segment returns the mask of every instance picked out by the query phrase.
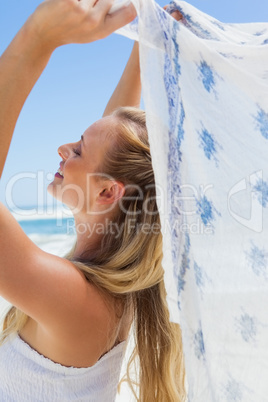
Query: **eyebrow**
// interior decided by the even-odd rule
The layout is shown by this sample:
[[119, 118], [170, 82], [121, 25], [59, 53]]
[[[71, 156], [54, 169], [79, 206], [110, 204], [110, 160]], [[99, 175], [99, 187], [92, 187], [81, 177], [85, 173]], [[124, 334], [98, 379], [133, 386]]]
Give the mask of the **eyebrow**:
[[81, 135], [81, 148], [83, 146], [84, 147], [85, 146], [84, 139], [83, 135]]

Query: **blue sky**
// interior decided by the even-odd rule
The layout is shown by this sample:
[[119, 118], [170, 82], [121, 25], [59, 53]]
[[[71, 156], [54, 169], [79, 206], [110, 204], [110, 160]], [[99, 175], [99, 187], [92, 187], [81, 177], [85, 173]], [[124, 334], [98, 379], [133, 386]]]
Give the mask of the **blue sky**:
[[[88, 126], [100, 118], [107, 102], [120, 77], [129, 56], [132, 46], [131, 41], [123, 37], [114, 34], [104, 40], [87, 45], [70, 45], [59, 48], [54, 53], [47, 68], [30, 95], [24, 107], [18, 122], [0, 185], [0, 201], [10, 204], [11, 198], [15, 205], [20, 206], [37, 204], [39, 193], [39, 203], [51, 203], [52, 199], [46, 194], [45, 188], [51, 176], [58, 168], [60, 159], [57, 153], [57, 149], [59, 145], [77, 140]], [[268, 3], [261, 0], [256, 0], [252, 2], [248, 0], [190, 0], [189, 3], [224, 22], [267, 22], [268, 10]], [[37, 0], [9, 0], [0, 2], [0, 53], [2, 53], [23, 23], [41, 1]], [[28, 178], [20, 179], [18, 175], [22, 171]], [[158, 0], [159, 5], [163, 6], [168, 3], [162, 0]]]

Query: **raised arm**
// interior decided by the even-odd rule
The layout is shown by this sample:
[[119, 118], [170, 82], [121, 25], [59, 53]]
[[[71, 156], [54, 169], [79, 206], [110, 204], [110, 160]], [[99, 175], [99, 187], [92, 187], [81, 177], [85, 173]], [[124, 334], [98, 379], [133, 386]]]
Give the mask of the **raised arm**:
[[104, 112], [103, 117], [104, 117], [110, 114], [117, 108], [123, 106], [131, 106], [138, 107], [140, 106], [141, 92], [140, 70], [139, 57], [139, 43], [135, 41], [132, 52], [129, 59], [125, 69], [119, 82], [108, 103]]
[[21, 110], [26, 99], [48, 62], [53, 51], [59, 46], [70, 43], [88, 43], [105, 37], [120, 27], [131, 21], [135, 15], [135, 8], [131, 5], [111, 15], [107, 14], [112, 4], [112, 0], [100, 0], [96, 2], [92, 0], [83, 2], [76, 0], [47, 0], [41, 4], [27, 21], [0, 59], [0, 176], [1, 176], [16, 123]]
[[32, 31], [32, 26], [25, 25], [17, 35], [9, 47], [2, 56], [0, 60], [0, 151], [0, 175], [2, 174], [9, 147], [17, 120], [24, 103], [28, 95], [44, 69], [51, 55], [51, 51], [43, 49], [40, 45], [36, 36]]
[[[135, 41], [133, 49], [127, 64], [119, 82], [112, 95], [104, 111], [103, 116], [104, 117], [110, 114], [119, 107], [126, 106], [140, 107], [141, 93], [140, 66], [139, 53], [139, 43]], [[184, 17], [177, 9], [170, 14], [178, 21]], [[169, 6], [165, 6], [164, 9], [165, 9]]]

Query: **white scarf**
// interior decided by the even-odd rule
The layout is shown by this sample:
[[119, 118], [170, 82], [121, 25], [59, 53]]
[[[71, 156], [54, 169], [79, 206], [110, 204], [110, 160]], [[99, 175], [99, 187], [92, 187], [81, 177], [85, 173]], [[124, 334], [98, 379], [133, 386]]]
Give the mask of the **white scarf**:
[[222, 401], [268, 401], [268, 24], [224, 24], [181, 1], [174, 1], [170, 7], [179, 9], [185, 18], [178, 23], [152, 0], [134, 1], [139, 18], [120, 32], [140, 42], [141, 73], [144, 103], [156, 181], [164, 242], [164, 258], [165, 280], [171, 319], [181, 324], [189, 392], [189, 401], [199, 402]]

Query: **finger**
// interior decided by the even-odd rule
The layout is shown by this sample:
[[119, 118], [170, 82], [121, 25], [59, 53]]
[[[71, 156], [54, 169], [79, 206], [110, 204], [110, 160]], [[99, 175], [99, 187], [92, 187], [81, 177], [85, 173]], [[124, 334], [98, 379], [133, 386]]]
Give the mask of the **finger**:
[[136, 9], [135, 8], [133, 4], [132, 3], [127, 6], [124, 7], [110, 15], [111, 14], [107, 14], [104, 22], [108, 33], [109, 34], [113, 32], [134, 20], [134, 19], [137, 15]]
[[183, 17], [182, 13], [173, 6], [174, 5], [169, 4], [165, 6], [164, 5], [163, 9], [172, 16], [175, 20], [179, 21], [183, 19]]
[[80, 2], [80, 6], [81, 6], [88, 10], [92, 10], [96, 5], [99, 1], [100, 0], [78, 0], [76, 1]]
[[94, 11], [96, 11], [96, 13], [101, 13], [102, 15], [106, 15], [112, 6], [114, 1], [115, 0], [95, 0], [94, 3]]
[[177, 10], [173, 12], [172, 11], [171, 15], [175, 20], [179, 21], [183, 19], [183, 15]]

